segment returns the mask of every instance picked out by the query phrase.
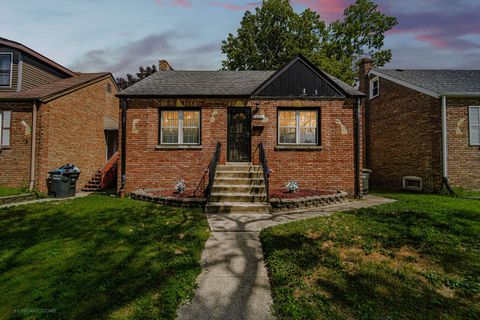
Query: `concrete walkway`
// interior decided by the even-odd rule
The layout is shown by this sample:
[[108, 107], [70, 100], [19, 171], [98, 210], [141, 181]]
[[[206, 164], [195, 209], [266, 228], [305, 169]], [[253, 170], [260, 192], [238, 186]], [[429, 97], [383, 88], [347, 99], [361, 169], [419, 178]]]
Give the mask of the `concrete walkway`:
[[367, 196], [364, 200], [322, 207], [300, 212], [289, 212], [273, 214], [206, 214], [212, 233], [206, 244], [201, 258], [202, 272], [197, 280], [198, 287], [193, 299], [179, 308], [177, 312], [178, 319], [183, 320], [226, 319], [231, 320], [274, 319], [270, 309], [272, 304], [271, 292], [267, 273], [263, 260], [263, 254], [259, 237], [259, 231], [270, 226], [321, 216], [325, 216], [336, 212], [374, 206], [386, 203], [393, 202], [393, 200], [375, 196]]
[[13, 207], [23, 205], [34, 204], [48, 202], [53, 202], [60, 201], [69, 200], [77, 198], [81, 198], [87, 196], [92, 193], [88, 192], [78, 192], [74, 197], [66, 198], [44, 198], [19, 202], [6, 204], [4, 205], [0, 205], [0, 209], [5, 208]]

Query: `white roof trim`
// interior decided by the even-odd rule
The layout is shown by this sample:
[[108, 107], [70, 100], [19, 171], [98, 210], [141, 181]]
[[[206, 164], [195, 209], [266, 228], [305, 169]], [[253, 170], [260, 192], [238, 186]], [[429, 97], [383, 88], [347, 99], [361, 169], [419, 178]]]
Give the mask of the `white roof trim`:
[[396, 83], [411, 89], [425, 94], [431, 96], [435, 98], [439, 98], [441, 95], [437, 94], [439, 93], [424, 88], [405, 81], [396, 78], [382, 73], [376, 70], [371, 70], [368, 75], [372, 74]]

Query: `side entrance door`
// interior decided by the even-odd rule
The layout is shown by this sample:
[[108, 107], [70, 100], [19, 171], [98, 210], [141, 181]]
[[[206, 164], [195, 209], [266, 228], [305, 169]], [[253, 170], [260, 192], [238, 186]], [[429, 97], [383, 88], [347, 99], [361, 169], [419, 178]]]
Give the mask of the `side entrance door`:
[[250, 162], [251, 152], [251, 108], [228, 108], [228, 121], [227, 126], [228, 130], [227, 139], [227, 160], [233, 162]]

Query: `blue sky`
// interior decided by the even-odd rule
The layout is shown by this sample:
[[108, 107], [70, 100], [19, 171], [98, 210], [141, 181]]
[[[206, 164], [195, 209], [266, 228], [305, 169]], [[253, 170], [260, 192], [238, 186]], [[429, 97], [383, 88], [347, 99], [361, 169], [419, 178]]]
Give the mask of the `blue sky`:
[[[235, 33], [245, 10], [259, 5], [259, 1], [247, 0], [84, 0], [2, 0], [2, 21], [0, 25], [0, 36], [20, 42], [58, 62], [77, 71], [87, 72], [102, 71], [111, 71], [117, 76], [135, 72], [139, 65], [157, 64], [159, 59], [166, 59], [177, 69], [219, 69], [223, 58], [220, 48], [222, 40], [226, 38], [229, 32]], [[387, 67], [416, 68], [453, 68], [480, 69], [480, 0], [377, 0], [381, 10], [398, 18], [400, 23], [395, 29], [387, 34], [385, 46], [393, 50], [393, 60]], [[291, 0], [297, 12], [308, 7], [318, 12], [327, 22], [340, 18], [345, 7], [354, 0]]]

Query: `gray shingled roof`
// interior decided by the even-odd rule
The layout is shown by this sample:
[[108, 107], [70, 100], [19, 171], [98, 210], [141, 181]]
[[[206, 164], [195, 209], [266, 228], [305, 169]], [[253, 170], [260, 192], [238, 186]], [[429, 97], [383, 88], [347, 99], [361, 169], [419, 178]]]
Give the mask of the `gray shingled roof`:
[[480, 93], [480, 70], [418, 70], [386, 69], [373, 69], [377, 72], [414, 85], [433, 92], [437, 94], [437, 95], [450, 93], [465, 94], [471, 94]]
[[[224, 70], [216, 71], [182, 71], [172, 70], [170, 71], [159, 71], [122, 91], [118, 96], [250, 96], [254, 91], [258, 87], [275, 73], [275, 71], [228, 71]], [[326, 75], [350, 96], [364, 95], [340, 80], [326, 73]]]
[[144, 95], [159, 96], [180, 96], [184, 95], [193, 96], [248, 96], [261, 84], [273, 74], [273, 71], [181, 71], [174, 70], [170, 71], [159, 71], [127, 88], [118, 95], [123, 96], [140, 96]]

